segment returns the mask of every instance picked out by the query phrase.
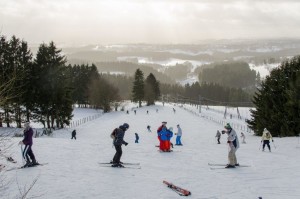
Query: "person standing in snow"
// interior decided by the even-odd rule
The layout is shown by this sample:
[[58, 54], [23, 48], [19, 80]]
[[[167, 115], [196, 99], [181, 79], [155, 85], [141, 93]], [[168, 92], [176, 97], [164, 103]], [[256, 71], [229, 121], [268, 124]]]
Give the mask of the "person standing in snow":
[[[24, 125], [25, 129], [24, 130], [24, 139], [18, 143], [21, 145], [25, 145], [25, 146], [22, 153], [23, 157], [26, 161], [26, 164], [22, 167], [28, 167], [38, 165], [37, 160], [36, 162], [35, 156], [32, 150], [33, 138], [32, 140], [33, 134], [33, 130], [30, 126], [30, 123], [28, 122], [27, 121]], [[31, 158], [31, 162], [30, 160]]]
[[235, 129], [234, 131], [229, 123], [228, 123], [223, 127], [227, 130], [222, 131], [223, 135], [225, 133], [228, 135], [227, 142], [229, 145], [230, 151], [229, 149], [228, 158], [229, 163], [228, 164], [225, 168], [235, 168], [235, 166], [239, 166], [238, 162], [237, 164], [236, 152], [239, 147], [239, 143], [237, 133], [236, 135]]
[[122, 145], [123, 143], [126, 147], [128, 144], [128, 143], [124, 141], [124, 139], [125, 131], [128, 130], [129, 126], [127, 123], [122, 124], [124, 125], [119, 126], [119, 128], [115, 129], [115, 138], [113, 142], [114, 146], [115, 146], [116, 152], [113, 158], [112, 163], [113, 163], [112, 167], [123, 167], [123, 165], [121, 165], [121, 161], [120, 161], [122, 154]]
[[135, 143], [138, 143], [139, 139], [139, 137], [138, 133], [135, 133]]
[[271, 148], [269, 142], [270, 144], [270, 141], [271, 139], [273, 143], [274, 141], [270, 132], [265, 128], [263, 132], [262, 138], [261, 142], [263, 142], [263, 148], [262, 150], [263, 152], [266, 144], [268, 148], [271, 153]]
[[167, 131], [167, 140], [166, 145], [167, 143], [166, 148], [166, 150], [170, 152], [171, 150], [171, 146], [173, 149], [173, 142], [172, 144], [171, 139], [173, 136], [173, 127], [170, 127]]
[[215, 137], [217, 138], [218, 144], [220, 144], [220, 142], [221, 134], [219, 130], [218, 129]]
[[177, 126], [177, 133], [174, 134], [177, 135], [176, 140], [176, 144], [175, 145], [183, 146], [182, 145], [181, 140], [182, 134], [182, 130], [179, 124]]
[[149, 128], [151, 128], [149, 124], [147, 127], [148, 132], [151, 132], [151, 129]]
[[162, 130], [168, 128], [166, 126], [167, 122], [163, 121], [161, 126], [157, 129], [157, 134], [159, 142], [159, 149], [163, 151], [164, 149], [165, 151], [164, 147], [164, 143], [161, 139], [162, 134]]
[[246, 138], [244, 133], [242, 132], [241, 133], [242, 144], [243, 142], [245, 145], [246, 141], [245, 143], [245, 138]]
[[73, 139], [73, 137], [76, 141], [76, 132], [75, 128], [72, 132], [72, 135], [71, 139]]

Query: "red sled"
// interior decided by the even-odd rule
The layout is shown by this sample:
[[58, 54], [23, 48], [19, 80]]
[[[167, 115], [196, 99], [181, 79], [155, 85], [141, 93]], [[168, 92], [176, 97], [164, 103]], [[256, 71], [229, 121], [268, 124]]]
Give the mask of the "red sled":
[[185, 189], [179, 187], [169, 182], [165, 181], [162, 182], [168, 186], [166, 187], [168, 187], [177, 193], [182, 196], [187, 196], [191, 195], [191, 192]]

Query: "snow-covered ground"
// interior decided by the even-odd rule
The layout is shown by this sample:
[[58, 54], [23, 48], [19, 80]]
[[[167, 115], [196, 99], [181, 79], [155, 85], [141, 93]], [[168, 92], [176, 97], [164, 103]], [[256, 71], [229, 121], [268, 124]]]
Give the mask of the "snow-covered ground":
[[[260, 196], [264, 199], [300, 199], [299, 181], [300, 177], [299, 156], [299, 138], [274, 138], [275, 145], [271, 144], [272, 152], [261, 152], [260, 147], [260, 137], [253, 136], [251, 132], [246, 133], [246, 144], [242, 144], [237, 153], [238, 163], [252, 166], [232, 169], [211, 170], [207, 163], [227, 163], [228, 148], [225, 135], [222, 136], [220, 145], [216, 144], [215, 134], [217, 130], [222, 130], [225, 122], [233, 124], [239, 136], [245, 124], [244, 119], [250, 116], [247, 110], [240, 110], [243, 119], [237, 119], [235, 115], [236, 110], [231, 110], [233, 115], [232, 120], [228, 116], [224, 120], [224, 109], [215, 107], [207, 109], [202, 107], [201, 113], [194, 107], [183, 105], [163, 104], [159, 103], [155, 106], [138, 108], [136, 116], [132, 110], [138, 105], [128, 103], [126, 109], [130, 112], [117, 112], [107, 113], [96, 119], [76, 127], [77, 133], [77, 140], [71, 140], [71, 129], [61, 130], [52, 137], [42, 137], [34, 139], [33, 150], [39, 163], [50, 163], [43, 166], [9, 171], [1, 170], [1, 181], [11, 182], [0, 191], [0, 198], [15, 198], [24, 187], [29, 187], [34, 178], [39, 178], [27, 196], [50, 199], [81, 198], [151, 199], [153, 198], [172, 199], [181, 197], [164, 185], [161, 181], [166, 180], [191, 191], [192, 195], [187, 197], [198, 199], [256, 199]], [[99, 162], [110, 162], [115, 152], [110, 135], [113, 129], [125, 122], [129, 123], [130, 127], [123, 138], [130, 144], [123, 147], [122, 162], [139, 162], [142, 169], [127, 169], [100, 167]], [[162, 121], [168, 121], [167, 127], [174, 127], [175, 134], [177, 124], [181, 125], [183, 132], [182, 140], [183, 146], [175, 146], [172, 153], [162, 153], [154, 146], [158, 144], [156, 130]], [[23, 164], [19, 144], [20, 138], [12, 138], [11, 142], [13, 145], [8, 153], [18, 161], [17, 165], [6, 161], [3, 157], [0, 158], [1, 164], [5, 164], [7, 169]], [[81, 118], [95, 114], [88, 109], [85, 111], [75, 111], [75, 118]], [[134, 143], [135, 138], [134, 133], [138, 133], [140, 137], [140, 143]], [[146, 125], [151, 125], [152, 133], [147, 132]], [[172, 138], [173, 144], [176, 138]], [[176, 113], [172, 112], [175, 107]]]

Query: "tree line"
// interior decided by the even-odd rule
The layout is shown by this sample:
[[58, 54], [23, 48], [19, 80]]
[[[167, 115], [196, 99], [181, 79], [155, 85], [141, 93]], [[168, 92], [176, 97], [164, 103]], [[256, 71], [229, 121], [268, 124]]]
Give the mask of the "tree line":
[[94, 65], [66, 65], [67, 60], [60, 50], [55, 46], [54, 42], [40, 44], [35, 57], [33, 55], [28, 46], [27, 42], [14, 36], [7, 40], [5, 36], [0, 36], [0, 105], [1, 109], [0, 120], [0, 127], [4, 122], [8, 128], [14, 121], [19, 129], [24, 121], [30, 121], [41, 122], [46, 127], [50, 128], [57, 127], [61, 128], [66, 124], [67, 126], [72, 118], [73, 106], [75, 103], [85, 107], [90, 106], [97, 108], [101, 108], [105, 111], [109, 111], [111, 102], [119, 99], [117, 89], [100, 76], [96, 66]]

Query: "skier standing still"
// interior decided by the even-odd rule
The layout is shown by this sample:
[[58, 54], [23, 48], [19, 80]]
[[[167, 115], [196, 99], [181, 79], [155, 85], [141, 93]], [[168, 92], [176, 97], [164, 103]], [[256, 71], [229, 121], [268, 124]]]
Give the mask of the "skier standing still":
[[227, 133], [228, 136], [227, 141], [228, 139], [227, 143], [229, 144], [230, 149], [228, 155], [228, 159], [229, 163], [228, 164], [225, 168], [235, 168], [235, 166], [239, 166], [238, 162], [237, 164], [236, 152], [239, 147], [239, 143], [238, 138], [236, 133], [232, 128], [228, 122], [224, 127], [226, 130], [221, 132], [224, 133], [222, 134]]
[[[32, 148], [33, 141], [32, 139], [33, 135], [33, 131], [31, 127], [29, 122], [26, 122], [24, 125], [25, 129], [24, 130], [24, 139], [18, 143], [21, 145], [25, 145], [25, 146], [22, 153], [23, 157], [26, 161], [26, 164], [22, 167], [28, 167], [38, 165], [38, 164], [33, 153]], [[31, 158], [31, 162], [30, 160]]]
[[120, 161], [122, 154], [122, 144], [124, 144], [126, 146], [129, 144], [123, 140], [125, 133], [126, 130], [128, 130], [129, 126], [127, 123], [122, 124], [124, 125], [118, 126], [120, 127], [116, 129], [114, 142], [113, 143], [115, 147], [116, 151], [115, 155], [114, 155], [112, 163], [113, 163], [112, 167], [123, 167], [123, 165], [121, 165], [121, 161]]

